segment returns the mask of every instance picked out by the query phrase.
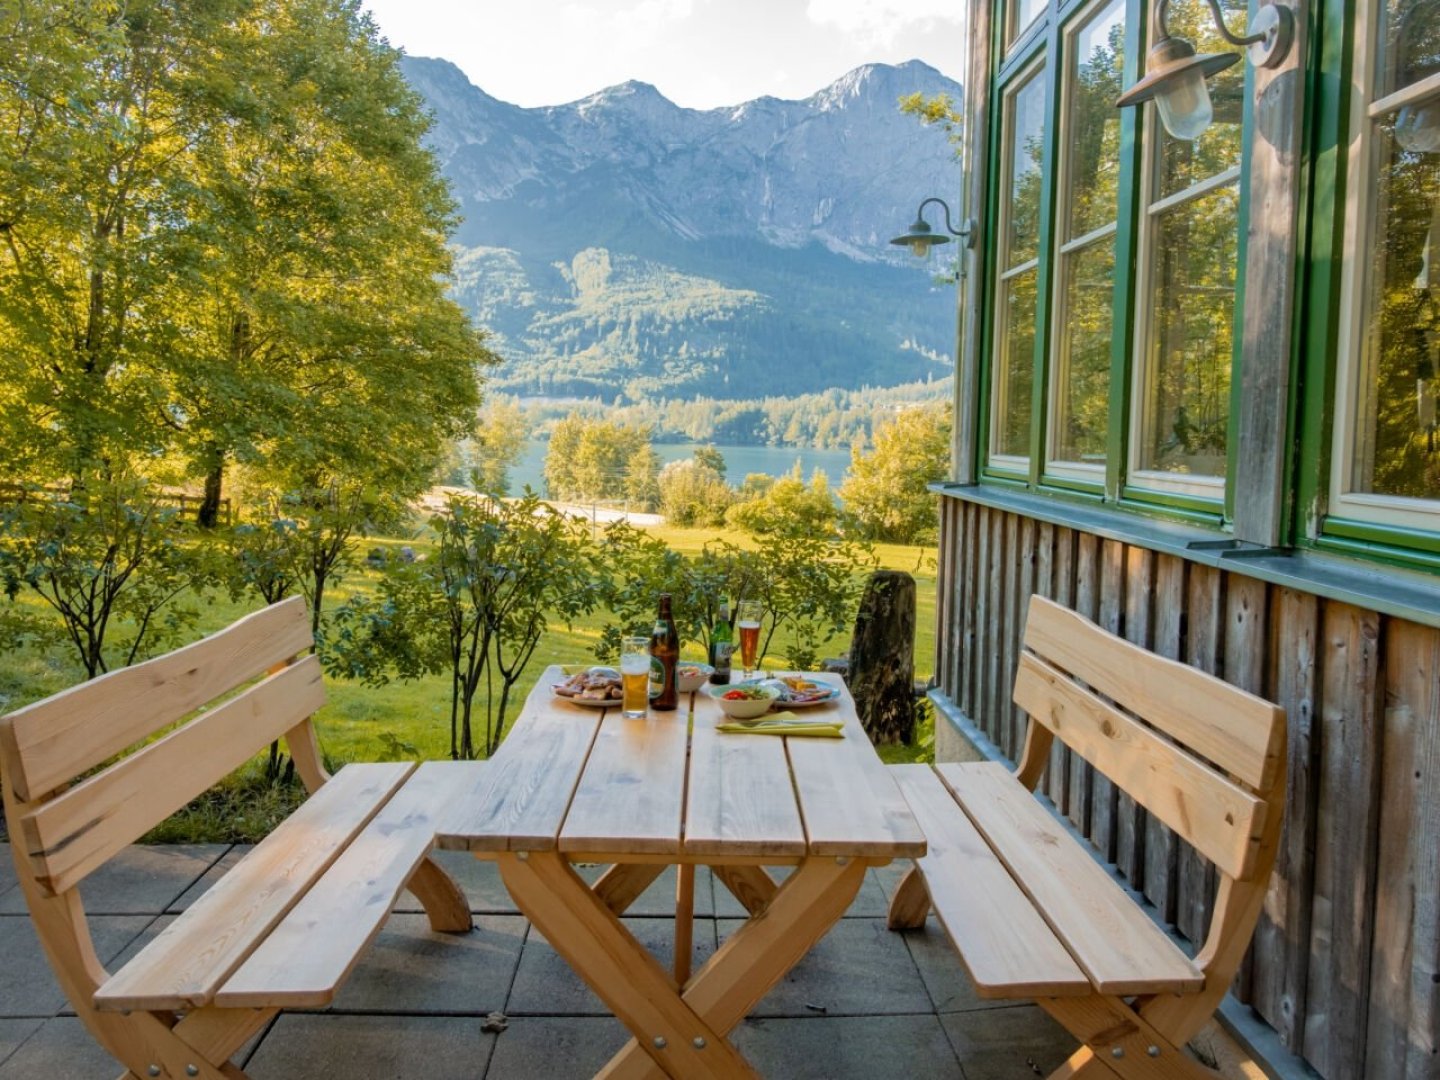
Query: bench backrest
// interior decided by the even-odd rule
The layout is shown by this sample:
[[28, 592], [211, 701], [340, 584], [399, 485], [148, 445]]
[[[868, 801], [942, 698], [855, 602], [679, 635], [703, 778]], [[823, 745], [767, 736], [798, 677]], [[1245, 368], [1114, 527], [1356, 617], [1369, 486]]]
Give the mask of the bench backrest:
[[264, 609], [195, 644], [63, 691], [0, 719], [0, 770], [18, 869], [49, 895], [64, 894], [114, 855], [276, 740], [283, 737], [302, 777], [313, 791], [325, 778], [309, 717], [325, 702], [321, 671], [314, 655], [290, 662], [313, 643], [305, 601], [297, 597]]
[[1017, 775], [1032, 790], [1045, 769], [1056, 737], [1217, 866], [1221, 878], [1209, 937], [1196, 961], [1228, 967], [1238, 963], [1258, 915], [1277, 849], [1284, 801], [1286, 722], [1285, 710], [1207, 673], [1160, 656], [1112, 634], [1073, 611], [1039, 596], [1031, 599], [1013, 698], [1032, 718]]

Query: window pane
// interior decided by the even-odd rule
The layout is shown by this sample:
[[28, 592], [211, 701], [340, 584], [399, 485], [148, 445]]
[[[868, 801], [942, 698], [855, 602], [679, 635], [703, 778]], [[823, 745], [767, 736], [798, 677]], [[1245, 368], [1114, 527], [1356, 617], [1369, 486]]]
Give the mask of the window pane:
[[1042, 69], [1010, 97], [1007, 103], [1011, 115], [1009, 129], [1011, 133], [1008, 189], [1010, 197], [1006, 251], [1002, 266], [1012, 267], [1036, 257], [1038, 253], [1041, 195], [1041, 169], [1044, 130], [1045, 82]]
[[1226, 442], [1232, 357], [1238, 220], [1238, 189], [1229, 185], [1170, 209], [1153, 220], [1150, 247], [1153, 300], [1148, 309], [1143, 435], [1139, 448], [1139, 468], [1200, 476], [1224, 477], [1226, 469]]
[[1388, 0], [1382, 11], [1383, 24], [1380, 38], [1375, 93], [1377, 99], [1413, 84], [1440, 69], [1440, 12], [1434, 0]]
[[[1176, 140], [1164, 131], [1154, 110], [1150, 111], [1150, 123], [1161, 142], [1158, 195], [1164, 197], [1186, 189], [1201, 181], [1240, 164], [1245, 64], [1243, 60], [1208, 80], [1214, 111], [1214, 122], [1196, 141]], [[1205, 0], [1174, 0], [1169, 9], [1169, 26], [1173, 36], [1182, 37], [1193, 44], [1199, 53], [1235, 52], [1214, 29], [1211, 13]], [[1221, 0], [1221, 6], [1230, 25], [1242, 27], [1249, 21], [1245, 0]]]
[[1009, 35], [1006, 44], [1013, 43], [1047, 8], [1047, 0], [1011, 0], [1010, 7]]
[[996, 375], [993, 447], [997, 454], [1028, 457], [1032, 403], [1036, 307], [1037, 270], [1033, 268], [1013, 276], [1001, 285], [1000, 314], [1002, 324], [999, 335], [1000, 351], [995, 369]]
[[1385, 495], [1440, 499], [1440, 438], [1436, 431], [1437, 366], [1440, 362], [1440, 153], [1406, 151], [1390, 135], [1395, 116], [1375, 130], [1380, 167], [1369, 255], [1370, 273], [1365, 323], [1369, 335], [1362, 348], [1352, 490]]
[[1104, 464], [1108, 424], [1114, 270], [1114, 240], [1113, 233], [1064, 257], [1063, 309], [1055, 371], [1054, 453], [1056, 460]]
[[1113, 104], [1123, 88], [1124, 2], [1115, 0], [1094, 15], [1073, 37], [1067, 89], [1068, 111], [1063, 153], [1070, 155], [1066, 169], [1070, 191], [1067, 240], [1084, 235], [1115, 220], [1117, 212], [1121, 112]]

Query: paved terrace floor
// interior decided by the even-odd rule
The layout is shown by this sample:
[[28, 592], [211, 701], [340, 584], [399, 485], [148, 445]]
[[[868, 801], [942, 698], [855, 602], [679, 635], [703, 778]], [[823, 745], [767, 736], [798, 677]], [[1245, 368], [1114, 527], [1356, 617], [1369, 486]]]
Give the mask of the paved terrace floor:
[[[626, 1032], [515, 909], [492, 866], [462, 854], [439, 853], [469, 895], [477, 929], [464, 937], [433, 933], [408, 894], [329, 1010], [282, 1013], [237, 1059], [255, 1080], [339, 1077], [348, 1080], [588, 1079], [626, 1041]], [[1056, 1068], [1074, 1044], [1034, 1005], [979, 1002], [934, 921], [925, 930], [897, 935], [885, 928], [885, 907], [899, 870], [873, 870], [848, 914], [764, 1000], [732, 1037], [748, 1059], [771, 1078], [1031, 1080]], [[68, 1009], [32, 931], [7, 845], [0, 843], [0, 1080], [114, 1080], [121, 1070], [95, 1043]], [[100, 958], [113, 971], [233, 865], [245, 849], [206, 845], [132, 847], [92, 876], [82, 888]], [[703, 868], [696, 874], [695, 966], [741, 925], [741, 907]], [[625, 921], [667, 966], [671, 959], [674, 871], [645, 893]], [[481, 1026], [492, 1011], [509, 1018], [503, 1033], [484, 1033]]]

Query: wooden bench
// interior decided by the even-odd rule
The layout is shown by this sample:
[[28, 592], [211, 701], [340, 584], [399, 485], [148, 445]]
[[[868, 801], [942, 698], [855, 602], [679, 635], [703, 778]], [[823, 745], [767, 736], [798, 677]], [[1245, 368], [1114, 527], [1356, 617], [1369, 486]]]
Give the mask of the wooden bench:
[[[1034, 999], [1083, 1044], [1050, 1079], [1082, 1077], [1168, 1078], [1214, 1076], [1183, 1049], [1213, 1014], [1242, 961], [1261, 910], [1282, 827], [1286, 730], [1284, 711], [1221, 680], [1133, 645], [1047, 599], [1035, 597], [1030, 605], [1013, 698], [1031, 717], [1019, 767], [1014, 773], [995, 763], [894, 766], [893, 773], [929, 841], [928, 854], [905, 876], [890, 903], [891, 928], [921, 927], [932, 906], [983, 998]], [[1033, 795], [1056, 736], [1216, 866], [1219, 882], [1208, 937], [1193, 959], [1184, 953]]]
[[[41, 943], [70, 1004], [98, 1041], [136, 1077], [243, 1077], [228, 1059], [282, 1007], [327, 1005], [406, 887], [421, 901], [435, 930], [463, 933], [472, 927], [466, 896], [430, 858], [436, 812], [455, 796], [474, 762], [351, 764], [327, 777], [309, 717], [325, 702], [320, 666], [309, 650], [311, 638], [305, 603], [298, 597], [253, 614], [201, 642], [68, 690], [0, 719], [0, 777], [18, 877]], [[127, 964], [111, 975], [94, 951], [80, 894], [86, 876], [278, 738], [283, 738], [310, 796], [302, 806]]]

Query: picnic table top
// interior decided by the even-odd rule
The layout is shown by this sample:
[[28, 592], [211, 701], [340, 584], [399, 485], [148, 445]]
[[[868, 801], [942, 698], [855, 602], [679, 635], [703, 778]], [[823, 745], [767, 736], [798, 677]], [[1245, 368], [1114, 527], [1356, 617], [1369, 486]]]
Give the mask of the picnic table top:
[[644, 719], [625, 719], [618, 708], [599, 710], [557, 699], [552, 688], [565, 677], [561, 668], [553, 665], [538, 680], [504, 744], [439, 823], [438, 846], [475, 852], [552, 851], [604, 861], [635, 859], [670, 862], [794, 863], [813, 855], [883, 860], [923, 855], [926, 842], [900, 791], [860, 726], [853, 700], [838, 675], [806, 675], [841, 687], [839, 699], [813, 708], [819, 716], [844, 718], [841, 739], [723, 733], [715, 728], [725, 716], [704, 689], [674, 712], [651, 712]]

